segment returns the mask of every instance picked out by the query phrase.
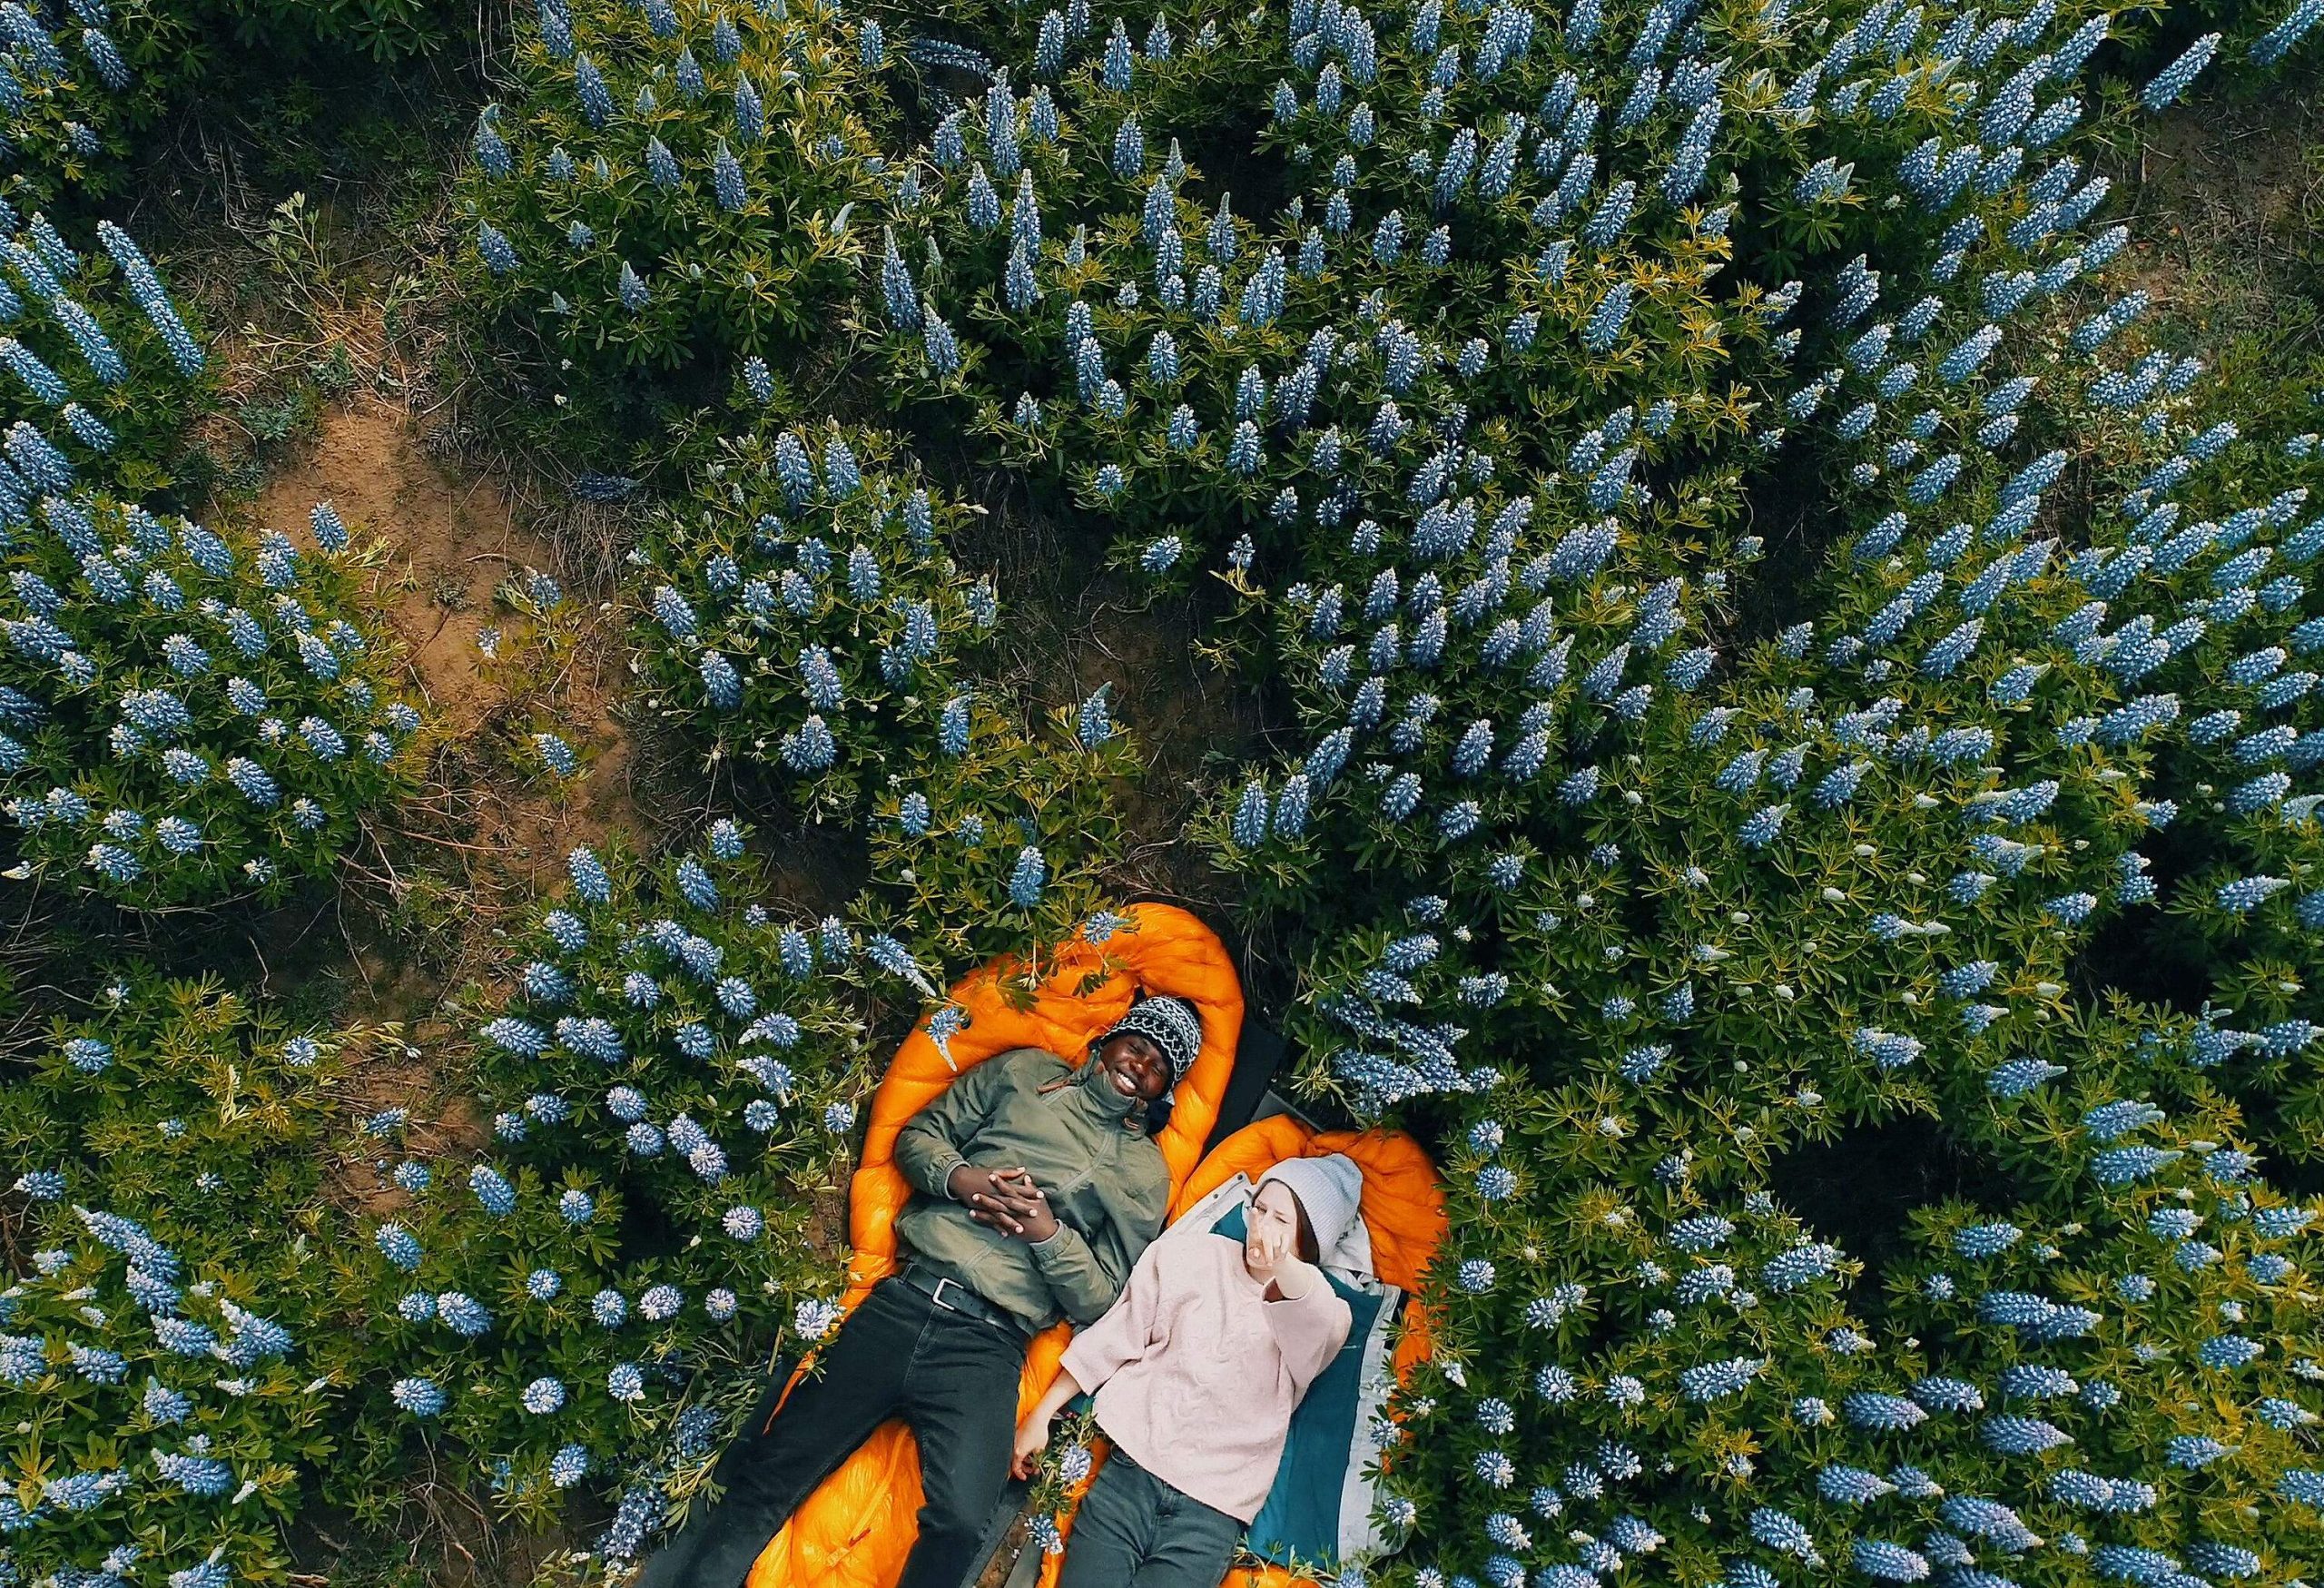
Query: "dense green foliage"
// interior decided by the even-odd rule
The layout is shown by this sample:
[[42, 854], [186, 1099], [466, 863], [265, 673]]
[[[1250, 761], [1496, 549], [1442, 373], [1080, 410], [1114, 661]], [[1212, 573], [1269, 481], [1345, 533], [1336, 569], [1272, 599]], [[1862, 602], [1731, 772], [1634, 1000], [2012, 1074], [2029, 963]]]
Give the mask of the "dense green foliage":
[[[2324, 1139], [2314, 981], [2324, 914], [2319, 437], [2297, 384], [2228, 383], [2133, 277], [2099, 140], [2181, 96], [2218, 52], [2270, 68], [2324, 18], [2319, 3], [2185, 40], [2076, 0], [1994, 11], [1898, 1], [1279, 1], [1248, 12], [1024, 7], [851, 16], [833, 5], [542, 0], [473, 132], [448, 280], [589, 447], [656, 429], [691, 470], [672, 498], [638, 499], [625, 590], [637, 707], [783, 817], [860, 834], [872, 879], [843, 912], [812, 923], [754, 903], [739, 827], [714, 824], [704, 859], [575, 853], [472, 1026], [487, 1141], [334, 1091], [338, 1058], [204, 991], [124, 988], [0, 1090], [34, 1257], [11, 1302], [0, 1376], [32, 1399], [1, 1570], [32, 1580], [133, 1542], [182, 1588], [282, 1568], [276, 1544], [221, 1494], [320, 1494], [398, 1526], [399, 1471], [422, 1451], [527, 1524], [618, 1495], [604, 1559], [633, 1556], [701, 1467], [770, 1345], [823, 1334], [840, 1277], [815, 1193], [842, 1179], [883, 1001], [958, 1031], [942, 982], [985, 958], [1108, 935], [1140, 755], [1107, 689], [1039, 721], [1000, 670], [1009, 570], [963, 566], [985, 470], [1065, 496], [1131, 578], [1157, 592], [1223, 591], [1220, 647], [1287, 708], [1281, 755], [1222, 778], [1194, 833], [1258, 941], [1284, 945], [1304, 1097], [1421, 1131], [1447, 1172], [1452, 1230], [1426, 1288], [1435, 1346], [1378, 1425], [1394, 1554], [1350, 1575], [1413, 1588], [1773, 1588], [1848, 1580], [1964, 1588], [2290, 1588], [2324, 1565], [2323, 1364], [2302, 1178]], [[83, 266], [37, 218], [5, 252], [9, 311], [9, 770], [29, 866], [147, 903], [321, 870], [397, 776], [355, 752], [389, 703], [325, 519], [322, 555], [235, 546], [138, 509], [200, 390], [202, 357], [133, 246]], [[281, 1383], [194, 1406], [211, 1445], [177, 1445], [135, 1381], [177, 1338]], [[208, 697], [234, 644], [261, 705], [235, 719]], [[959, 437], [940, 474], [911, 456], [911, 435]], [[200, 828], [178, 863], [162, 817]]]
[[835, 428], [809, 439], [792, 430], [746, 432], [702, 470], [691, 502], [651, 524], [632, 556], [646, 707], [708, 743], [709, 758], [737, 757], [781, 781], [795, 811], [863, 829], [872, 850], [874, 883], [859, 912], [875, 934], [894, 938], [907, 952], [883, 968], [931, 991], [930, 967], [952, 970], [1071, 937], [1105, 899], [1103, 874], [1120, 854], [1122, 827], [1111, 784], [1136, 774], [1135, 750], [1113, 719], [1107, 689], [1029, 731], [1008, 702], [980, 689], [971, 665], [984, 658], [1001, 612], [989, 576], [970, 580], [947, 548], [965, 510], [884, 463], [891, 441]]
[[[2313, 1297], [2283, 1255], [2308, 1215], [2272, 1211], [2250, 1147], [2309, 1153], [2298, 1120], [2255, 1139], [2220, 1093], [2313, 1092], [2315, 1028], [2301, 1018], [2313, 801], [2295, 794], [2307, 695], [2305, 439], [2218, 428], [2198, 362], [2143, 344], [2144, 300], [2102, 285], [2123, 239], [2091, 221], [2107, 189], [2058, 146], [2085, 113], [2070, 82], [2105, 32], [2060, 6], [1993, 22], [1886, 5], [1840, 20], [1754, 6], [1522, 13], [1413, 6], [1387, 25], [1333, 5], [1292, 7], [1282, 54], [1171, 17], [1078, 44], [1061, 16], [1035, 44], [1029, 102], [1001, 79], [931, 142], [943, 178], [886, 261], [887, 353], [917, 397], [960, 402], [1017, 466], [1062, 469], [1155, 576], [1217, 567], [1269, 619], [1311, 747], [1275, 776], [1225, 792], [1212, 829], [1221, 862], [1309, 946], [1295, 1022], [1319, 1087], [1437, 1120], [1468, 1148], [1439, 1300], [1444, 1345], [1402, 1403], [1410, 1445], [1392, 1464], [1421, 1577], [1583, 1583], [1661, 1549], [1682, 1582], [1779, 1582], [1784, 1555], [1890, 1582], [1972, 1571], [1992, 1553], [2060, 1581], [2259, 1571], [2314, 1527], [2296, 1373]], [[1929, 1228], [2013, 1218], [2077, 1239], [2029, 1243], [2049, 1271], [1932, 1278], [1902, 1264], [1852, 1294], [1859, 1322], [1815, 1299], [1846, 1259], [1806, 1231], [1729, 1242], [1725, 1219], [1764, 1219], [1788, 1149], [1919, 1113], [2027, 1206], [1932, 1214]], [[1777, 467], [1846, 529], [1784, 628], [1716, 670], [1715, 634], [1751, 556], [1738, 487]], [[2161, 902], [2211, 985], [2201, 1016], [2078, 1007], [2075, 962], [2113, 916]], [[1253, 232], [1184, 147], [1213, 147], [1239, 110], [1296, 195]], [[2009, 1366], [2055, 1371], [2107, 1429], [1939, 1416], [2017, 1396]], [[2016, 1534], [1974, 1509], [1865, 1525], [1857, 1506], [1950, 1496], [2009, 1508]], [[2168, 1363], [2237, 1387], [2204, 1418]], [[2177, 1297], [2140, 1241], [2223, 1290]], [[2046, 1327], [2039, 1307], [2104, 1298], [2086, 1328]], [[2192, 1233], [2240, 1223], [2262, 1237], [2244, 1251]], [[2231, 1330], [2264, 1315], [2274, 1346]]]
[[100, 484], [133, 497], [167, 489], [188, 421], [208, 401], [209, 360], [161, 278], [129, 235], [107, 221], [95, 227], [96, 249], [75, 250], [55, 225], [37, 212], [20, 222], [12, 210], [0, 209], [0, 225], [12, 234], [0, 248], [5, 260], [6, 296], [0, 298], [0, 321], [5, 328], [0, 419], [12, 432], [20, 422], [36, 429], [65, 456], [63, 471], [25, 462], [32, 443], [19, 436], [7, 458], [15, 477], [6, 482], [15, 507], [74, 482]]
[[753, 883], [738, 829], [720, 823], [701, 856], [658, 868], [576, 850], [564, 906], [543, 912], [506, 1011], [480, 1022], [477, 1080], [492, 1120], [489, 1150], [475, 1155], [409, 1103], [355, 1109], [383, 1084], [354, 1063], [395, 1059], [399, 1045], [359, 1030], [331, 1037], [289, 1034], [267, 1008], [140, 973], [107, 986], [85, 1015], [60, 1022], [0, 1099], [0, 1139], [19, 1162], [31, 1271], [0, 1303], [0, 1379], [39, 1409], [15, 1435], [12, 1561], [27, 1575], [100, 1563], [124, 1544], [197, 1584], [278, 1578], [286, 1563], [272, 1522], [320, 1494], [371, 1520], [392, 1520], [407, 1465], [419, 1453], [492, 1492], [505, 1514], [540, 1521], [584, 1478], [619, 1480], [668, 1445], [697, 1452], [720, 1424], [699, 1402], [719, 1376], [751, 1372], [779, 1329], [812, 1339], [830, 1327], [841, 1273], [804, 1240], [814, 1191], [843, 1175], [864, 1082], [852, 976], [859, 946], [840, 921], [789, 926], [731, 898]]
[[0, 755], [25, 877], [47, 877], [141, 905], [212, 900], [243, 892], [277, 896], [296, 879], [322, 873], [353, 841], [362, 812], [390, 798], [409, 781], [396, 764], [420, 715], [395, 695], [379, 636], [340, 613], [359, 613], [349, 576], [331, 555], [304, 556], [288, 538], [270, 532], [258, 546], [238, 546], [186, 520], [166, 521], [107, 497], [79, 493], [43, 498], [41, 525], [5, 557], [12, 586], [0, 603], [10, 649], [0, 656], [7, 732]]
[[338, 76], [356, 64], [384, 68], [439, 50], [469, 17], [443, 0], [29, 0], [0, 10], [0, 198], [24, 206], [83, 206], [120, 195], [166, 118], [193, 104], [213, 104], [273, 87], [285, 78]]
[[[392, 1208], [374, 1225], [362, 1312], [391, 1383], [373, 1382], [380, 1408], [464, 1453], [511, 1514], [545, 1520], [561, 1494], [593, 1473], [625, 1475], [665, 1435], [704, 1369], [745, 1370], [763, 1358], [773, 1317], [806, 1332], [839, 1287], [837, 1266], [805, 1245], [810, 1189], [843, 1175], [863, 1080], [852, 1000], [842, 985], [857, 950], [841, 923], [784, 925], [728, 896], [749, 886], [740, 831], [721, 823], [702, 856], [650, 871], [622, 856], [575, 852], [565, 905], [541, 916], [507, 1010], [481, 1026], [480, 1082], [492, 1116], [493, 1148], [473, 1165], [409, 1159], [377, 1168]], [[399, 1141], [409, 1119], [392, 1114], [365, 1124], [383, 1145]], [[384, 1476], [398, 1462], [392, 1442], [370, 1453]]]
[[[51, 878], [141, 906], [210, 901], [243, 893], [277, 897], [296, 879], [322, 873], [352, 842], [361, 815], [408, 784], [398, 761], [420, 716], [398, 693], [377, 627], [367, 622], [351, 570], [350, 534], [328, 503], [311, 512], [312, 553], [271, 529], [252, 544], [138, 506], [139, 495], [163, 485], [207, 361], [150, 262], [123, 232], [105, 222], [97, 230], [110, 263], [86, 262], [38, 215], [0, 251], [15, 282], [0, 303], [11, 334], [0, 342], [9, 389], [1, 404], [0, 520], [6, 524], [7, 590], [0, 596], [0, 782], [23, 858], [12, 879]], [[114, 312], [110, 331], [65, 285], [82, 276], [115, 282], [143, 320]]]
[[913, 742], [933, 737], [947, 704], [963, 686], [962, 652], [972, 655], [999, 616], [990, 579], [970, 580], [942, 547], [959, 510], [930, 491], [861, 456], [871, 439], [832, 431], [818, 439], [786, 430], [730, 441], [687, 508], [652, 523], [635, 554], [642, 602], [653, 622], [643, 640], [648, 709], [711, 740], [710, 755], [777, 766], [797, 784], [796, 804], [821, 817], [859, 817], [881, 773]]
[[0, 1096], [0, 1140], [22, 1170], [10, 1227], [29, 1261], [0, 1301], [0, 1376], [15, 1412], [7, 1435], [9, 1486], [0, 1496], [16, 1581], [159, 1563], [188, 1588], [265, 1578], [281, 1560], [279, 1531], [344, 1453], [331, 1406], [351, 1381], [358, 1336], [329, 1326], [333, 1236], [320, 1200], [348, 1075], [371, 1046], [363, 1032], [326, 1039], [285, 1029], [278, 1017], [207, 985], [164, 982], [141, 971], [107, 983], [88, 1009], [60, 1021]]
[[686, 7], [584, 0], [547, 6], [518, 48], [511, 107], [488, 104], [478, 121], [460, 205], [469, 222], [459, 263], [461, 281], [481, 312], [541, 350], [539, 380], [556, 405], [586, 420], [617, 419], [645, 377], [684, 365], [734, 386], [748, 354], [751, 396], [763, 402], [775, 390], [769, 363], [785, 368], [846, 302], [862, 239], [851, 212], [874, 191], [878, 95], [865, 92], [867, 45], [820, 0], [799, 6]]

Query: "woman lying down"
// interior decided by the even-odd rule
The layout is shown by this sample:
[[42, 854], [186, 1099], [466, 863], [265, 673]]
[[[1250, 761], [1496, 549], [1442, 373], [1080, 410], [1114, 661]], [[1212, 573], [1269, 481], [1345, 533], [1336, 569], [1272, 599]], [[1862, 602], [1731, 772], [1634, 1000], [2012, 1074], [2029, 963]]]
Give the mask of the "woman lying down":
[[1078, 1507], [1058, 1588], [1217, 1588], [1243, 1532], [1263, 1506], [1281, 1461], [1293, 1413], [1308, 1386], [1337, 1354], [1351, 1329], [1351, 1309], [1321, 1272], [1322, 1254], [1341, 1248], [1357, 1220], [1362, 1173], [1351, 1159], [1339, 1154], [1280, 1162], [1262, 1178], [1246, 1211], [1244, 1240], [1183, 1225], [1150, 1245], [1135, 1266], [1121, 1297], [1098, 1322], [1082, 1329], [1064, 1353], [1055, 1384], [1027, 1415], [1016, 1437], [1014, 1472], [1029, 1477], [1059, 1408], [1077, 1393], [1092, 1394], [1096, 1420], [1114, 1449]]

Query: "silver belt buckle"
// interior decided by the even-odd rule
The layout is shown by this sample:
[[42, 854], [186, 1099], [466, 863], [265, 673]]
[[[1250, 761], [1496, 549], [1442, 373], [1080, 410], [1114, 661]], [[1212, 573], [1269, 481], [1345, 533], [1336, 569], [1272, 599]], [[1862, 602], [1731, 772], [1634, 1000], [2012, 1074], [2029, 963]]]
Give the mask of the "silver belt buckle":
[[963, 1310], [954, 1307], [944, 1299], [944, 1289], [949, 1285], [958, 1287], [958, 1283], [948, 1277], [940, 1277], [931, 1296], [931, 1302], [946, 1310], [959, 1312]]

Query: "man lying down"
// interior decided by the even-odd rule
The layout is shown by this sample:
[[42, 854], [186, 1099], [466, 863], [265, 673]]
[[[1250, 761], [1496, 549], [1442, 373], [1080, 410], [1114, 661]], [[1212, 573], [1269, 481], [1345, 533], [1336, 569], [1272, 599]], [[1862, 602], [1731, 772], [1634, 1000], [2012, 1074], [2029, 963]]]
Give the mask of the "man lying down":
[[756, 1557], [803, 1500], [884, 1421], [901, 1416], [918, 1439], [924, 1491], [917, 1538], [898, 1588], [959, 1588], [1010, 1471], [1019, 1387], [1029, 1336], [1061, 1318], [1090, 1325], [1111, 1307], [1137, 1260], [1161, 1230], [1171, 1197], [1167, 1165], [1154, 1139], [1169, 1118], [1169, 1095], [1200, 1052], [1203, 1025], [1194, 1004], [1173, 996], [1152, 996], [1134, 1004], [1078, 1069], [1040, 1049], [1013, 1049], [970, 1069], [901, 1129], [893, 1158], [915, 1192], [895, 1226], [902, 1266], [851, 1314], [821, 1355], [821, 1367], [783, 1399], [778, 1378], [720, 1464], [724, 1497], [646, 1563], [637, 1588], [741, 1588]]

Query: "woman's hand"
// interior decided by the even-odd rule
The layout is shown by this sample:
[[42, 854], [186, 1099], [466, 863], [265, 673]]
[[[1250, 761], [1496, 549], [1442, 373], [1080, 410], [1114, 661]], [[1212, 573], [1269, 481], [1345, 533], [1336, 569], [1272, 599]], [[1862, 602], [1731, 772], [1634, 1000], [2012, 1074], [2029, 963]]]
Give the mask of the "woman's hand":
[[1299, 1300], [1311, 1294], [1315, 1288], [1327, 1283], [1320, 1268], [1293, 1254], [1279, 1263], [1273, 1274], [1269, 1299]]
[[1014, 1443], [1010, 1472], [1018, 1479], [1030, 1479], [1050, 1438], [1051, 1415], [1038, 1406], [1019, 1427]]
[[1251, 1236], [1246, 1239], [1245, 1259], [1247, 1271], [1265, 1286], [1277, 1278], [1286, 1265], [1297, 1265], [1299, 1261], [1295, 1254], [1295, 1230], [1286, 1226], [1269, 1223], [1253, 1223]]

